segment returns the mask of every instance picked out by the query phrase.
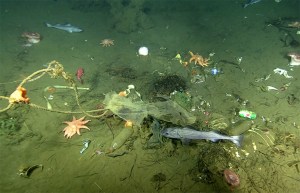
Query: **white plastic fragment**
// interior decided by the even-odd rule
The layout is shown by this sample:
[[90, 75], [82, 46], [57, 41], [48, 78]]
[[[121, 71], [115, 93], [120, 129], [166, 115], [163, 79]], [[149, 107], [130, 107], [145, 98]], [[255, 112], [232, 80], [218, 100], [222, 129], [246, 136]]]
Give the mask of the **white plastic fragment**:
[[277, 68], [273, 70], [275, 74], [277, 74], [285, 76], [285, 78], [293, 78], [293, 76], [290, 76], [286, 73], [288, 73], [286, 70], [278, 68]]
[[272, 86], [267, 86], [267, 90], [269, 91], [273, 90], [277, 91], [280, 90]]

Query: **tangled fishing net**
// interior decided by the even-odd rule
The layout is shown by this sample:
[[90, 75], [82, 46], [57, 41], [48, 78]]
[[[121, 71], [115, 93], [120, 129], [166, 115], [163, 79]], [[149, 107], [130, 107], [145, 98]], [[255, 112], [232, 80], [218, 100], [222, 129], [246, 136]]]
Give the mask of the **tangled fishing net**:
[[[77, 85], [76, 85], [74, 80], [70, 74], [64, 71], [63, 65], [56, 61], [50, 61], [52, 62], [48, 63], [47, 68], [39, 70], [35, 72], [23, 79], [16, 89], [9, 97], [7, 96], [0, 96], [0, 99], [4, 99], [8, 101], [8, 105], [4, 108], [0, 108], [0, 113], [6, 111], [10, 109], [17, 104], [21, 103], [25, 103], [34, 108], [40, 109], [52, 112], [64, 113], [66, 114], [79, 113], [83, 113], [88, 116], [98, 118], [96, 117], [101, 117], [105, 114], [107, 110], [105, 109], [101, 109], [89, 111], [84, 110], [80, 104], [79, 99]], [[80, 110], [80, 112], [68, 111], [64, 111], [46, 108], [33, 103], [30, 100], [27, 96], [27, 91], [24, 86], [26, 83], [35, 81], [43, 77], [44, 75], [48, 75], [52, 78], [56, 79], [58, 78], [62, 78], [71, 86], [67, 87], [71, 89], [74, 91], [76, 102]], [[98, 112], [100, 111], [104, 111], [102, 114], [98, 115], [93, 115], [89, 113], [93, 112]]]

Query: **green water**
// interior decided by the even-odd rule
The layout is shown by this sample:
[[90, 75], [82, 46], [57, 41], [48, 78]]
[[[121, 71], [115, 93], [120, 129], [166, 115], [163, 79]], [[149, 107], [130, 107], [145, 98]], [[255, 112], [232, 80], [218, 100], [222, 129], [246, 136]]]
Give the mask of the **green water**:
[[[87, 110], [97, 109], [101, 103], [105, 94], [111, 91], [119, 92], [125, 90], [129, 84], [133, 84], [145, 102], [152, 101], [155, 95], [154, 82], [162, 76], [177, 74], [186, 81], [188, 98], [193, 99], [194, 105], [190, 111], [197, 116], [197, 126], [213, 125], [212, 120], [222, 120], [227, 123], [240, 119], [234, 113], [237, 108], [245, 108], [257, 113], [257, 119], [253, 123], [251, 131], [244, 132], [245, 138], [243, 147], [239, 149], [229, 142], [212, 143], [204, 140], [190, 145], [183, 145], [178, 141], [165, 140], [163, 145], [154, 149], [144, 148], [151, 135], [151, 120], [147, 119], [141, 128], [134, 127], [135, 132], [123, 146], [113, 156], [99, 155], [94, 151], [106, 151], [113, 140], [122, 129], [125, 121], [113, 116], [108, 116], [104, 119], [86, 118], [91, 120], [87, 125], [91, 130], [81, 130], [81, 136], [76, 134], [70, 139], [63, 138], [64, 121], [71, 121], [73, 115], [48, 112], [24, 105], [15, 105], [7, 111], [0, 114], [0, 192], [38, 193], [43, 192], [107, 192], [231, 192], [231, 187], [224, 182], [223, 171], [229, 168], [236, 172], [240, 177], [241, 184], [233, 192], [297, 192], [300, 181], [299, 175], [300, 145], [300, 93], [299, 66], [289, 67], [288, 52], [300, 52], [300, 36], [296, 35], [297, 29], [287, 28], [288, 22], [300, 20], [299, 0], [282, 0], [279, 4], [272, 0], [265, 0], [244, 9], [242, 0], [179, 1], [171, 0], [134, 0], [114, 1], [96, 0], [78, 1], [74, 0], [56, 1], [13, 1], [0, 0], [0, 96], [9, 96], [23, 78], [36, 71], [52, 60], [56, 60], [63, 64], [65, 71], [71, 73], [79, 87], [89, 87], [89, 91], [79, 90], [80, 104]], [[53, 79], [46, 75], [40, 79], [25, 84], [31, 103], [46, 107], [44, 96], [53, 95], [54, 99], [50, 101], [53, 109], [79, 111], [74, 98], [74, 93], [69, 90], [58, 89], [53, 93], [45, 93], [44, 88], [53, 85], [67, 85], [63, 79]], [[211, 52], [216, 54], [210, 58], [213, 62], [207, 69], [215, 65], [223, 70], [223, 74], [216, 76], [207, 75], [205, 83], [191, 83], [196, 73], [204, 74], [203, 68], [192, 64], [185, 67], [178, 61], [173, 59], [177, 53], [181, 54], [183, 61], [189, 61], [189, 51], [208, 57]], [[57, 29], [45, 27], [45, 21], [52, 24], [68, 22], [83, 29], [81, 33], [70, 33]], [[23, 47], [24, 41], [20, 36], [24, 31], [37, 32], [43, 37], [40, 42], [29, 47]], [[44, 169], [38, 168], [33, 171], [28, 179], [18, 175], [19, 168], [42, 164]], [[276, 68], [286, 69], [293, 78], [289, 79], [272, 72]], [[148, 46], [150, 55], [146, 57], [138, 56], [137, 52], [140, 46]], [[83, 85], [76, 80], [75, 73], [79, 67], [84, 68]], [[84, 139], [91, 140], [90, 146], [83, 154], [79, 154]], [[102, 47], [99, 42], [104, 39], [114, 39], [114, 46]], [[266, 86], [282, 88], [285, 84], [289, 85], [285, 91], [265, 91]], [[231, 124], [224, 133], [233, 133], [238, 124]], [[0, 100], [0, 110], [7, 106], [7, 100]], [[268, 80], [256, 81], [271, 74]], [[76, 114], [75, 118], [81, 118], [84, 114]], [[246, 107], [241, 103], [247, 101]], [[161, 125], [168, 124], [161, 121]]]

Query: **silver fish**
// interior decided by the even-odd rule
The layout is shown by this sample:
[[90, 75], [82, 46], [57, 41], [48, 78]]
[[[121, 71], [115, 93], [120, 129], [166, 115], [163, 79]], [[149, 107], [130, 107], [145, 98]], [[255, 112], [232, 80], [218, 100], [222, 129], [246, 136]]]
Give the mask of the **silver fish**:
[[229, 140], [235, 144], [239, 147], [241, 146], [241, 141], [242, 143], [243, 136], [230, 136], [222, 135], [214, 131], [199, 131], [185, 127], [185, 128], [174, 127], [172, 128], [166, 128], [161, 131], [161, 134], [166, 137], [168, 138], [172, 138], [185, 140], [185, 139], [189, 140], [204, 139], [211, 140], [209, 141], [215, 142], [219, 140]]
[[262, 0], [247, 0], [245, 4], [242, 6], [245, 8], [250, 5], [260, 2]]
[[64, 24], [58, 24], [52, 25], [48, 23], [45, 24], [47, 25], [45, 26], [50, 27], [63, 30], [69, 32], [69, 33], [78, 32], [82, 32], [83, 30], [78, 27], [74, 26], [72, 26], [72, 25], [68, 23]]

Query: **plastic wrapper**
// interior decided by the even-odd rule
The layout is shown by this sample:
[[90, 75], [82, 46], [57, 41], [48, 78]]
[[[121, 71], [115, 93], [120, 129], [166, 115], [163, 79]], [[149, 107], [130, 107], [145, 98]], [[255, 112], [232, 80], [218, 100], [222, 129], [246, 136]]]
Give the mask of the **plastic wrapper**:
[[150, 115], [158, 119], [178, 125], [183, 125], [183, 126], [192, 124], [196, 121], [196, 117], [192, 114], [187, 111], [176, 103], [170, 100], [165, 101], [161, 102], [151, 103], [146, 103], [140, 100], [140, 101], [133, 100], [129, 97], [124, 97], [117, 94], [113, 92], [107, 94], [103, 103], [105, 104], [107, 109], [111, 110], [114, 114], [127, 121], [132, 121], [135, 125], [140, 126], [144, 118]]

